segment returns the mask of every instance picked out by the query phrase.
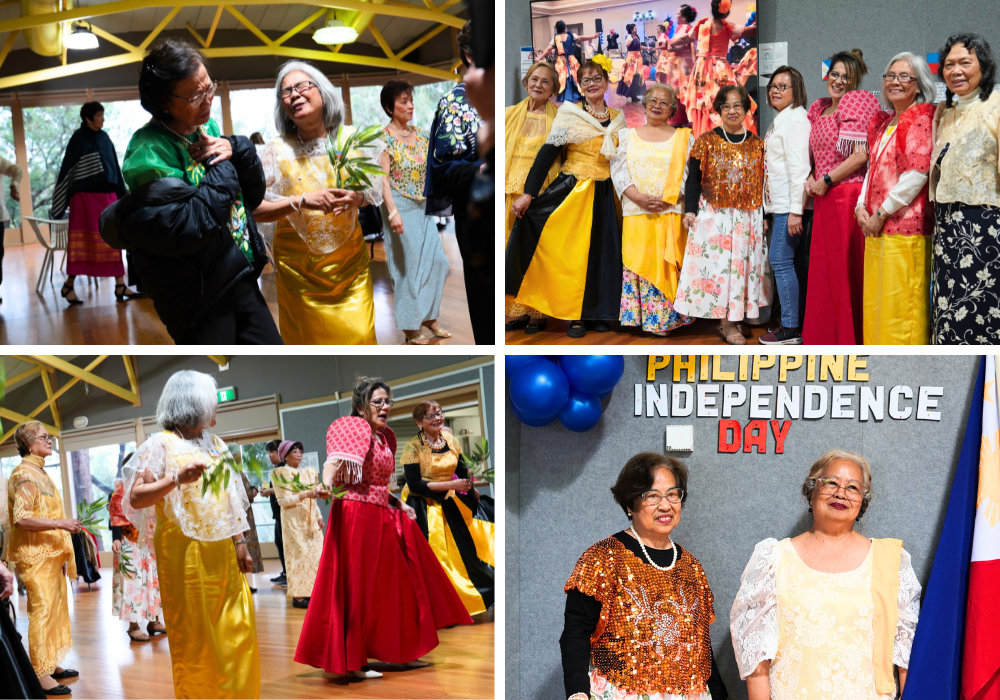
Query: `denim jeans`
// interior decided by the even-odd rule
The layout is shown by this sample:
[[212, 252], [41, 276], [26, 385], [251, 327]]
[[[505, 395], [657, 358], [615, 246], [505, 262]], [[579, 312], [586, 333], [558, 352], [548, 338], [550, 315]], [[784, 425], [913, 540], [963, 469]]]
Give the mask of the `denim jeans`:
[[787, 328], [802, 328], [806, 293], [811, 227], [808, 220], [812, 218], [803, 214], [803, 230], [800, 235], [794, 236], [788, 234], [788, 213], [774, 214], [769, 253], [769, 259], [775, 278], [777, 292], [781, 303], [781, 325]]

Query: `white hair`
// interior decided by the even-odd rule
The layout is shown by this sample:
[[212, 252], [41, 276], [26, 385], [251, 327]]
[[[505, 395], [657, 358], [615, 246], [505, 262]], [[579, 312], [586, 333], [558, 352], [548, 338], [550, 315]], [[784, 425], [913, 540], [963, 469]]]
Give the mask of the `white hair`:
[[157, 405], [156, 416], [157, 421], [164, 430], [172, 430], [179, 427], [192, 428], [201, 425], [208, 425], [214, 416], [218, 401], [216, 380], [212, 376], [192, 370], [182, 370], [172, 375], [166, 382]]
[[274, 123], [280, 136], [286, 137], [295, 135], [296, 127], [286, 111], [280, 95], [283, 81], [288, 74], [294, 71], [300, 71], [308, 75], [317, 86], [323, 101], [323, 120], [328, 133], [333, 134], [344, 120], [344, 106], [338, 91], [326, 77], [313, 65], [303, 61], [293, 60], [285, 63], [279, 68], [275, 89]]
[[[929, 68], [924, 58], [910, 52], [902, 52], [897, 54], [889, 61], [883, 74], [888, 74], [893, 64], [899, 61], [905, 61], [909, 63], [917, 79], [918, 91], [916, 97], [916, 104], [928, 103], [934, 104], [936, 100], [936, 87]], [[894, 107], [890, 101], [884, 88], [884, 78], [883, 80], [883, 89], [881, 93], [881, 103], [888, 109], [893, 111]]]

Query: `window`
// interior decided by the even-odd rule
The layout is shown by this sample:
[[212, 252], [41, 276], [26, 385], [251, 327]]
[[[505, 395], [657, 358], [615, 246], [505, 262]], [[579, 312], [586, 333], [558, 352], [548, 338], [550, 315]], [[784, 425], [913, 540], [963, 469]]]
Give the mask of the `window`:
[[233, 134], [249, 136], [255, 132], [260, 132], [266, 144], [277, 137], [277, 132], [274, 122], [274, 89], [270, 88], [261, 89], [236, 90], [230, 91], [230, 109], [233, 125]]
[[[256, 476], [248, 469], [247, 476], [250, 483], [259, 490], [263, 484], [269, 482], [272, 466], [266, 448], [267, 441], [246, 444], [230, 444], [229, 447], [234, 456], [244, 465], [256, 464], [263, 472], [263, 476]], [[274, 542], [274, 530], [275, 524], [269, 498], [258, 495], [251, 504], [259, 542]]]
[[[89, 502], [110, 497], [114, 490], [114, 481], [122, 476], [122, 465], [124, 458], [136, 449], [135, 441], [92, 447], [69, 452], [69, 461], [72, 472], [72, 480], [74, 495], [74, 503], [78, 504], [85, 499]], [[110, 551], [112, 542], [112, 536], [110, 530], [110, 512], [103, 524], [108, 529], [97, 531], [99, 551]]]
[[[362, 127], [377, 123], [384, 125], [390, 121], [381, 106], [380, 97], [382, 86], [377, 86], [354, 87], [350, 88], [353, 122], [355, 126]], [[414, 114], [413, 123], [425, 130], [429, 130], [439, 101], [446, 93], [454, 87], [455, 83], [448, 81], [414, 86]]]

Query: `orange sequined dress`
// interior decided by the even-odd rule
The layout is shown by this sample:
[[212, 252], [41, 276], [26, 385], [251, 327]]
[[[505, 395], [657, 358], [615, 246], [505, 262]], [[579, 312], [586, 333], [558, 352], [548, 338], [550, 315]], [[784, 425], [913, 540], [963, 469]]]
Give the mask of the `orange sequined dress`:
[[687, 550], [681, 550], [676, 565], [668, 571], [661, 571], [637, 556], [614, 536], [592, 545], [582, 556], [565, 586], [565, 592], [576, 589], [602, 603], [600, 620], [591, 638], [591, 695], [601, 698], [628, 695], [698, 696], [707, 693], [712, 664], [709, 628], [715, 619], [713, 609], [714, 598], [701, 565]]

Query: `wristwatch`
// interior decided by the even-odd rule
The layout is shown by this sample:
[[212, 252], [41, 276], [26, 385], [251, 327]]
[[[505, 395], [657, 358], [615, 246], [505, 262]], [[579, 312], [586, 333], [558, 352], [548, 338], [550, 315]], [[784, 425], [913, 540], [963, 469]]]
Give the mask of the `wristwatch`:
[[829, 187], [833, 186], [834, 182], [833, 182], [831, 177], [830, 177], [829, 173], [828, 173], [823, 176], [823, 180], [825, 184]]
[[876, 217], [877, 217], [881, 219], [887, 218], [888, 215], [882, 212], [881, 208], [878, 208], [875, 213]]

